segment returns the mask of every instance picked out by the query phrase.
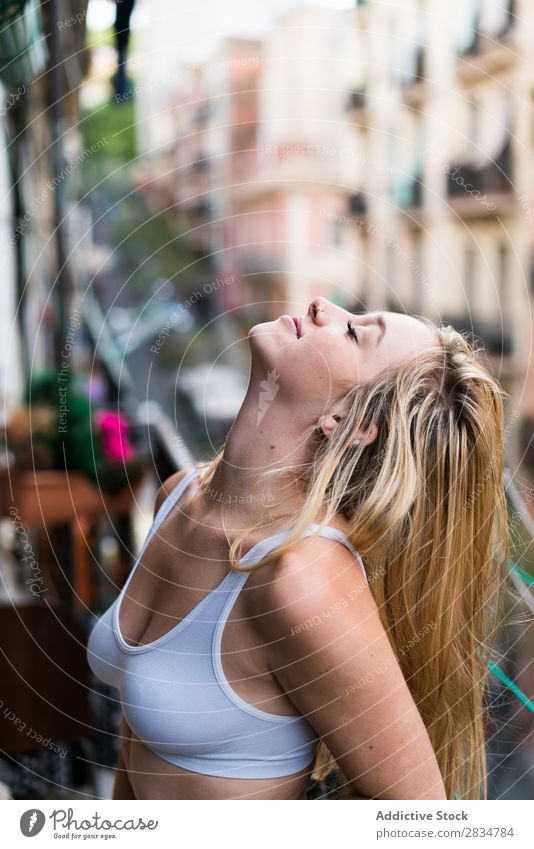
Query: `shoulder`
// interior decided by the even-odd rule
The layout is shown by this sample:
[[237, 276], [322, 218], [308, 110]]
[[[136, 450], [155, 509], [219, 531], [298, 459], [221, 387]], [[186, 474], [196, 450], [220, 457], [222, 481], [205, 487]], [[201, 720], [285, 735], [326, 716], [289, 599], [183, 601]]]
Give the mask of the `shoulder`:
[[446, 798], [440, 772], [426, 728], [406, 681], [369, 586], [353, 554], [339, 542], [327, 538], [313, 537], [302, 541], [270, 569], [265, 566], [264, 613], [254, 618], [269, 670], [301, 715], [307, 718], [334, 757], [351, 787], [364, 796], [395, 799]]
[[189, 469], [181, 470], [168, 477], [161, 485], [156, 495], [154, 506], [154, 516], [155, 516], [163, 503], [180, 482], [191, 470], [190, 467]]
[[[285, 637], [309, 633], [304, 626], [310, 622], [332, 623], [334, 633], [337, 626], [343, 628], [345, 617], [349, 617], [354, 626], [358, 618], [374, 614], [376, 606], [366, 577], [353, 553], [340, 541], [325, 537], [314, 536], [304, 538], [274, 563], [253, 574], [252, 583], [256, 590], [251, 597], [255, 627], [267, 641], [283, 641]], [[323, 635], [330, 627], [316, 630]], [[357, 609], [360, 615], [355, 620], [354, 613]]]

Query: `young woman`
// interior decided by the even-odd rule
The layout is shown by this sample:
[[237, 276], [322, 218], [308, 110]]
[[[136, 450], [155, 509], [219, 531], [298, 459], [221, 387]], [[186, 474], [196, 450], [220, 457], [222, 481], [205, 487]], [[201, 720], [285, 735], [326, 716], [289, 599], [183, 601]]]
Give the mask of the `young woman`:
[[406, 314], [352, 314], [323, 298], [316, 298], [302, 317], [283, 316], [250, 329], [251, 371], [246, 397], [222, 449], [212, 461], [178, 473], [164, 483], [157, 498], [154, 523], [120, 596], [94, 627], [88, 645], [89, 662], [97, 676], [119, 688], [122, 707], [121, 750], [113, 798], [166, 799], [303, 799], [311, 778], [323, 777], [336, 765], [348, 792], [357, 798], [406, 799], [480, 798], [487, 794], [484, 737], [488, 657], [499, 616], [508, 544], [503, 480], [503, 405], [500, 387], [484, 367], [482, 358], [458, 332]]

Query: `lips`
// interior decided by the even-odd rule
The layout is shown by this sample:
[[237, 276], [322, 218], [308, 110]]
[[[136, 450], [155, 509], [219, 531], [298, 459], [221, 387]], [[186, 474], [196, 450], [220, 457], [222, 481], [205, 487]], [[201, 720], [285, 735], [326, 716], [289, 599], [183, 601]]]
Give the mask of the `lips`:
[[292, 318], [296, 328], [297, 338], [300, 338], [302, 335], [302, 330], [301, 319], [297, 316], [293, 316]]

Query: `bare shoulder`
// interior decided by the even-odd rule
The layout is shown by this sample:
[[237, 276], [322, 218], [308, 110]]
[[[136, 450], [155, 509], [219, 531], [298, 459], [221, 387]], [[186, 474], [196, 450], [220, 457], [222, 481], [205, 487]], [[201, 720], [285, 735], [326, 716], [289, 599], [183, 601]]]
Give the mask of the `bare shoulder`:
[[324, 537], [314, 536], [302, 540], [273, 564], [261, 569], [251, 577], [250, 583], [256, 590], [251, 596], [255, 625], [265, 639], [276, 640], [298, 632], [298, 626], [303, 623], [331, 617], [345, 610], [352, 612], [357, 609], [363, 614], [370, 614], [376, 606], [365, 575], [359, 562], [351, 551], [340, 541]]
[[184, 469], [186, 470], [181, 470], [168, 477], [161, 485], [156, 495], [154, 507], [154, 517], [167, 497], [168, 497], [178, 484], [192, 469]]
[[369, 798], [412, 799], [445, 799], [446, 795], [439, 769], [426, 729], [404, 677], [369, 585], [356, 558], [340, 541], [314, 537], [303, 540], [276, 563], [263, 569], [264, 581], [259, 599], [264, 608], [254, 616], [254, 624], [263, 646], [270, 671], [301, 714], [306, 717], [326, 744], [355, 791]]

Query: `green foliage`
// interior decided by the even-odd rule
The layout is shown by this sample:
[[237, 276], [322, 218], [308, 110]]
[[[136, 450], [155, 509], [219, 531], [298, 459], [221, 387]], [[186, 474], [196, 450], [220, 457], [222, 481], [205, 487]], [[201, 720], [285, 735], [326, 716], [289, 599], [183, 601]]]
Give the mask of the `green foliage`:
[[91, 413], [89, 401], [78, 390], [75, 379], [69, 369], [68, 378], [61, 386], [68, 408], [68, 426], [64, 434], [60, 432], [60, 424], [59, 407], [61, 402], [60, 393], [60, 386], [54, 372], [46, 371], [33, 375], [25, 393], [25, 402], [34, 405], [47, 405], [53, 408], [56, 414], [56, 424], [50, 436], [56, 468], [64, 468], [66, 458], [70, 471], [81, 471], [89, 475], [94, 474], [93, 443], [91, 429]]
[[132, 162], [137, 157], [137, 148], [135, 124], [136, 120], [134, 99], [126, 101], [118, 102], [114, 98], [88, 111], [82, 116], [81, 125], [85, 148], [94, 151], [91, 155], [91, 161], [95, 162], [99, 161], [108, 163], [125, 164]]
[[108, 28], [100, 30], [94, 30], [88, 29], [86, 35], [86, 43], [88, 48], [90, 49], [103, 46], [109, 46], [113, 47], [115, 43], [114, 32], [113, 26]]
[[174, 281], [175, 294], [178, 299], [191, 288], [191, 281], [204, 275], [208, 280], [212, 273], [209, 260], [195, 258], [186, 237], [179, 232], [172, 211], [155, 211], [149, 207], [143, 198], [136, 194], [122, 201], [120, 219], [114, 224], [112, 234], [113, 243], [120, 246], [122, 253], [129, 257], [129, 264], [133, 269], [128, 288], [144, 299], [154, 280], [159, 277]]
[[[82, 388], [81, 376], [70, 369], [64, 382], [60, 384], [55, 373], [45, 370], [32, 376], [30, 384], [26, 388], [24, 398], [25, 404], [31, 404], [32, 409], [39, 407], [48, 407], [54, 414], [53, 424], [48, 433], [39, 435], [39, 439], [43, 440], [52, 458], [54, 468], [71, 472], [79, 472], [86, 475], [105, 492], [112, 494], [117, 492], [131, 481], [136, 480], [141, 470], [141, 464], [138, 458], [125, 462], [112, 462], [105, 456], [98, 431], [93, 419], [95, 410]], [[60, 406], [63, 402], [68, 409], [63, 420], [60, 415]]]

